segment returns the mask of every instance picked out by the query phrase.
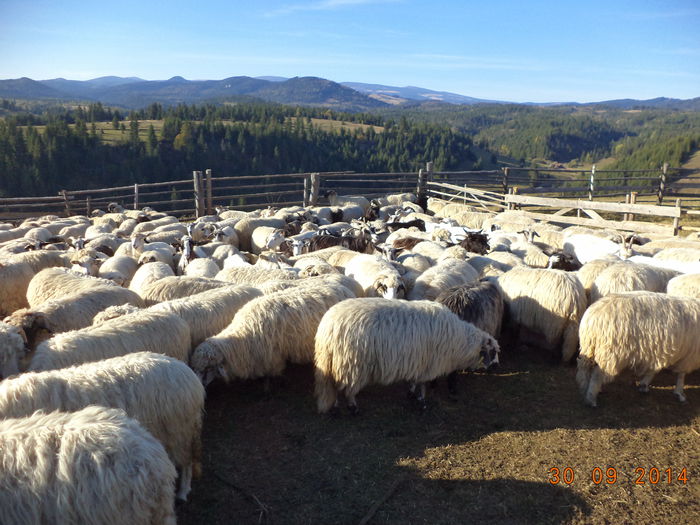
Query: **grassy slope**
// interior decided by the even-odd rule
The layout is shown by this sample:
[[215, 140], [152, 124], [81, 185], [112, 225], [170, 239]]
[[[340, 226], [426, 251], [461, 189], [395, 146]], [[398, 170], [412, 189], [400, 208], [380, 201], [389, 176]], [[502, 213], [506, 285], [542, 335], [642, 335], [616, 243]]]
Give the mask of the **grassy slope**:
[[[374, 126], [343, 121], [312, 118], [312, 123], [315, 127], [319, 127], [323, 131], [339, 133], [341, 129], [351, 132], [357, 129], [365, 129], [373, 127], [375, 132], [382, 132], [385, 128], [378, 126]], [[125, 130], [114, 129], [111, 122], [96, 122], [95, 124], [98, 134], [103, 142], [109, 144], [117, 144], [127, 142], [129, 135], [129, 121], [124, 121]], [[163, 127], [163, 120], [139, 120], [139, 137], [144, 143], [147, 139], [149, 127], [152, 124], [158, 137]], [[44, 126], [34, 126], [38, 131], [43, 132]], [[221, 121], [225, 124], [234, 124], [234, 121]], [[91, 128], [91, 124], [88, 124], [88, 133]], [[291, 117], [293, 122], [295, 117]], [[70, 127], [76, 126], [71, 124]]]

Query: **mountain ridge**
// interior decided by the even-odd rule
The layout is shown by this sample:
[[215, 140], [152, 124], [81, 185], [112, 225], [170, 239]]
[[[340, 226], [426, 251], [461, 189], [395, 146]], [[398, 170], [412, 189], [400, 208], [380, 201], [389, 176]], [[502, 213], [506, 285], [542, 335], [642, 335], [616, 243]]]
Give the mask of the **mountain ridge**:
[[700, 111], [700, 97], [685, 100], [661, 97], [646, 100], [622, 99], [583, 103], [571, 102], [521, 103], [477, 98], [444, 91], [437, 91], [415, 86], [402, 87], [356, 82], [336, 82], [318, 77], [297, 77], [289, 78], [273, 76], [258, 77], [234, 76], [218, 80], [188, 80], [179, 75], [166, 80], [146, 80], [136, 77], [104, 76], [84, 81], [57, 78], [37, 81], [26, 77], [0, 80], [0, 98], [86, 102], [100, 102], [135, 109], [157, 102], [168, 105], [186, 103], [219, 102], [242, 96], [289, 105], [312, 105], [352, 111], [362, 111], [385, 107], [433, 103], [464, 105], [485, 104], [514, 104], [538, 106], [601, 106], [624, 110], [659, 109]]

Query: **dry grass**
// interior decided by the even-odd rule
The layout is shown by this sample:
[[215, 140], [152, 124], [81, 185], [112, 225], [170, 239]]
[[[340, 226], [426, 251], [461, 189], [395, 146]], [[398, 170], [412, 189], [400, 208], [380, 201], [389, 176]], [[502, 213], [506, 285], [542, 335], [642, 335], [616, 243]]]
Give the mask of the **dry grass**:
[[[420, 413], [405, 395], [406, 385], [370, 388], [359, 394], [360, 415], [322, 416], [314, 411], [312, 367], [293, 367], [273, 385], [272, 395], [265, 395], [261, 381], [215, 385], [209, 390], [204, 433], [204, 475], [194, 483], [190, 501], [179, 508], [179, 524], [220, 523], [333, 524], [370, 523], [409, 524], [505, 523], [696, 523], [700, 521], [700, 373], [688, 376], [688, 404], [678, 404], [672, 394], [673, 377], [663, 372], [648, 395], [639, 394], [627, 378], [608, 386], [599, 398], [600, 409], [584, 407], [574, 382], [575, 369], [558, 365], [536, 349], [524, 348], [515, 352], [504, 342], [500, 372], [462, 375], [458, 400], [448, 401], [444, 382], [429, 392], [429, 410]], [[635, 468], [673, 469], [672, 483], [636, 485]], [[590, 480], [593, 468], [617, 468], [617, 483], [596, 485]], [[574, 469], [573, 483], [550, 484], [552, 467]], [[687, 468], [687, 485], [675, 479], [681, 468]]]

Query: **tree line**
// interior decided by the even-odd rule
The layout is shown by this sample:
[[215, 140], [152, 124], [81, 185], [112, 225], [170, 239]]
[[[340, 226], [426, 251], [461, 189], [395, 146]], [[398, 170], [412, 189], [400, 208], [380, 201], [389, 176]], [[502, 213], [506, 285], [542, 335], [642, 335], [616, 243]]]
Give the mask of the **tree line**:
[[[210, 168], [217, 174], [230, 176], [319, 171], [396, 172], [415, 171], [429, 161], [434, 161], [436, 169], [471, 169], [483, 162], [474, 152], [470, 136], [443, 125], [428, 123], [410, 123], [405, 119], [395, 121], [374, 115], [337, 113], [330, 110], [284, 106], [265, 103], [179, 106], [167, 108], [154, 104], [125, 116], [117, 110], [94, 104], [74, 109], [59, 108], [37, 114], [26, 113], [14, 114], [0, 121], [0, 196], [52, 195], [63, 189], [86, 189], [187, 178], [193, 169]], [[324, 131], [312, 118], [339, 120], [363, 125], [334, 132]], [[111, 122], [124, 136], [117, 144], [106, 144], [97, 123]], [[145, 141], [141, 135], [145, 125], [142, 120], [162, 120], [162, 128], [158, 131], [151, 125], [147, 127]]]

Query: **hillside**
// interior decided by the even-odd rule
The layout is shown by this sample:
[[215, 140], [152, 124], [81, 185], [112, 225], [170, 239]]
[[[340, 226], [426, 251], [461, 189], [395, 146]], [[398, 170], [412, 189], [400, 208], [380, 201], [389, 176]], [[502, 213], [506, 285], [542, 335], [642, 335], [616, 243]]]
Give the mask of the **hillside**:
[[37, 82], [30, 79], [0, 80], [0, 98], [43, 99], [82, 102], [95, 102], [132, 109], [138, 109], [153, 103], [169, 105], [202, 103], [208, 101], [222, 102], [243, 96], [285, 104], [308, 106], [320, 106], [352, 111], [365, 111], [388, 105], [364, 94], [331, 81], [314, 77], [299, 77], [278, 81], [242, 76], [231, 77], [220, 80], [189, 80], [176, 76], [166, 80], [148, 81], [132, 78], [104, 77], [87, 81], [56, 79]]

